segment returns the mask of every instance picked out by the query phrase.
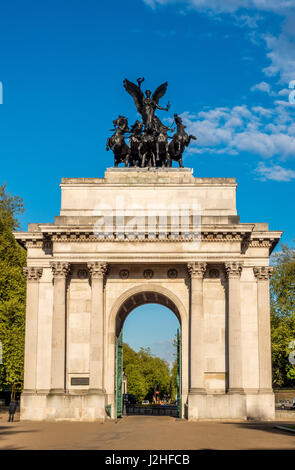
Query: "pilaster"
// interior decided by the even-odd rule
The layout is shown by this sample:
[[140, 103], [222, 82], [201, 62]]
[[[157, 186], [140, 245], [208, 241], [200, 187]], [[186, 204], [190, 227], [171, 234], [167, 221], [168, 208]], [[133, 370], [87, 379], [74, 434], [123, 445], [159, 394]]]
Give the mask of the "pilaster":
[[38, 322], [39, 289], [39, 280], [41, 277], [43, 272], [43, 268], [30, 266], [31, 267], [22, 268], [27, 280], [26, 305], [25, 337], [25, 346], [24, 369], [24, 394], [32, 394], [36, 393], [36, 379], [37, 357]]
[[66, 283], [67, 277], [70, 271], [70, 262], [51, 262], [51, 266], [53, 274], [54, 282], [53, 305], [52, 337], [51, 382], [51, 388], [50, 393], [57, 394], [64, 394], [66, 383], [65, 379], [66, 369], [65, 371], [66, 345]]
[[259, 355], [259, 393], [272, 393], [272, 375], [271, 352], [271, 341], [270, 318], [270, 304], [269, 281], [273, 271], [273, 268], [268, 266], [253, 267], [254, 274], [257, 280], [257, 299], [258, 321], [258, 333]]
[[237, 261], [225, 262], [225, 269], [228, 280], [228, 368], [229, 366], [228, 375], [228, 393], [244, 393], [243, 386], [243, 369], [242, 358], [241, 313], [240, 282], [240, 278], [243, 266], [241, 262]]
[[206, 262], [196, 262], [190, 263], [187, 266], [191, 281], [191, 289], [190, 322], [190, 381], [189, 394], [205, 394], [204, 381], [204, 368], [205, 368], [203, 336], [204, 336], [204, 323], [203, 300], [203, 277], [206, 270]]
[[104, 278], [107, 271], [108, 265], [102, 262], [89, 262], [87, 265], [90, 273], [91, 281], [91, 309], [90, 332], [90, 370], [89, 393], [92, 394], [102, 394], [104, 391], [104, 382], [103, 378], [104, 372], [104, 296]]

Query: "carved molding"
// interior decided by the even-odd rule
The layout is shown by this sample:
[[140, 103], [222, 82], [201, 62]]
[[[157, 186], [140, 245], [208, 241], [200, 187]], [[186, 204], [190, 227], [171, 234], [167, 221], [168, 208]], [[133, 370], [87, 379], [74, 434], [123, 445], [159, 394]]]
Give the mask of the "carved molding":
[[246, 241], [242, 243], [242, 248], [245, 249], [251, 248], [253, 247], [258, 248], [256, 247], [262, 248], [260, 247], [267, 248], [271, 248], [275, 241], [276, 240], [270, 239], [251, 239], [253, 240]]
[[75, 243], [106, 242], [124, 242], [133, 241], [142, 242], [142, 241], [151, 243], [156, 242], [234, 242], [242, 242], [243, 238], [243, 234], [234, 232], [219, 233], [213, 232], [205, 232], [200, 235], [190, 232], [186, 234], [176, 233], [170, 233], [164, 234], [156, 232], [152, 234], [144, 233], [111, 233], [103, 232], [95, 234], [92, 232], [75, 232], [73, 233], [59, 233], [53, 234], [51, 238], [52, 242], [61, 242], [66, 243], [71, 242]]
[[176, 279], [178, 276], [178, 271], [176, 269], [172, 268], [168, 270], [167, 273], [168, 278], [172, 279]]
[[203, 278], [204, 275], [206, 271], [207, 262], [192, 262], [194, 263], [189, 263], [187, 266], [188, 272], [191, 278]]
[[260, 267], [254, 267], [253, 269], [255, 277], [259, 280], [269, 280], [273, 272], [273, 267], [266, 266], [262, 266]]
[[108, 264], [103, 262], [90, 262], [86, 264], [89, 270], [91, 278], [99, 278], [103, 279], [108, 269]]
[[41, 277], [43, 272], [43, 268], [37, 267], [25, 267], [24, 266], [23, 271], [27, 279], [27, 281], [38, 281]]
[[71, 268], [70, 263], [66, 262], [62, 262], [56, 261], [58, 262], [51, 262], [50, 265], [52, 269], [54, 279], [55, 278], [63, 278], [65, 279], [69, 273]]
[[153, 278], [154, 274], [153, 270], [149, 269], [145, 269], [147, 270], [144, 270], [143, 274], [146, 279], [150, 279]]
[[119, 273], [121, 279], [127, 279], [129, 278], [129, 274], [130, 274], [128, 269], [121, 269]]
[[225, 265], [225, 269], [228, 278], [240, 278], [243, 266], [244, 265], [240, 262], [233, 261], [231, 262], [226, 262]]

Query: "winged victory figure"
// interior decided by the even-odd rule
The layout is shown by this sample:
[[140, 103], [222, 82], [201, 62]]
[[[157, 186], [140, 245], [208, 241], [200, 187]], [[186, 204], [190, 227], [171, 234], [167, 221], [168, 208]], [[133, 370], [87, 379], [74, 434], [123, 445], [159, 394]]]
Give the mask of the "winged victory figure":
[[166, 108], [159, 106], [159, 101], [165, 94], [168, 86], [168, 82], [161, 84], [155, 91], [151, 97], [151, 90], [146, 90], [145, 95], [141, 89], [141, 84], [144, 80], [144, 78], [137, 78], [138, 85], [135, 84], [126, 79], [123, 82], [125, 88], [128, 93], [132, 96], [138, 112], [141, 114], [143, 123], [146, 131], [157, 131], [162, 124], [159, 118], [155, 114], [156, 109], [161, 110], [168, 111], [170, 107], [169, 101]]

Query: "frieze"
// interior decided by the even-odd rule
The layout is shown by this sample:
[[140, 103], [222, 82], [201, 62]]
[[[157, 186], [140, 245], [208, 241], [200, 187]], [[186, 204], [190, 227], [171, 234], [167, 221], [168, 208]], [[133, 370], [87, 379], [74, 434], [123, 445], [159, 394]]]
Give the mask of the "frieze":
[[54, 234], [51, 238], [52, 242], [59, 242], [63, 243], [74, 242], [78, 243], [105, 242], [126, 242], [130, 241], [145, 242], [243, 242], [243, 235], [235, 232], [229, 233], [208, 232], [200, 234], [189, 233], [185, 234], [169, 233], [165, 234], [161, 233], [154, 233], [150, 234], [146, 233], [120, 233], [116, 234], [112, 233], [105, 233], [95, 234], [92, 232], [87, 233], [60, 233]]

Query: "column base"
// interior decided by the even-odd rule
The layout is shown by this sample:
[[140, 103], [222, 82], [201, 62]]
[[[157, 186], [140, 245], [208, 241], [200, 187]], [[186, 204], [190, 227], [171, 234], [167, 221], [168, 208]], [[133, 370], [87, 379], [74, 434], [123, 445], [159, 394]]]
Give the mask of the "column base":
[[193, 395], [197, 394], [198, 395], [206, 395], [206, 389], [204, 388], [192, 388], [189, 390], [189, 394]]
[[80, 394], [76, 393], [71, 395], [71, 394], [58, 391], [51, 390], [48, 394], [21, 394], [20, 417], [21, 420], [43, 421], [59, 421], [63, 420], [74, 421], [103, 421], [107, 418], [105, 409], [106, 403], [106, 395], [100, 391], [100, 393]]
[[105, 393], [105, 391], [101, 389], [89, 389], [87, 393], [89, 395], [104, 395]]
[[63, 389], [50, 389], [48, 395], [65, 395], [65, 390]]
[[203, 419], [208, 420], [226, 419], [231, 420], [235, 419], [244, 420], [250, 419], [261, 420], [273, 420], [275, 417], [275, 405], [274, 394], [270, 393], [262, 393], [260, 392], [246, 394], [244, 390], [235, 392], [231, 389], [231, 393], [211, 394], [205, 394], [189, 393], [188, 398], [188, 420], [195, 421]]
[[24, 389], [22, 393], [22, 395], [29, 395], [27, 396], [35, 395], [36, 393], [36, 389]]
[[240, 419], [244, 420], [247, 419], [246, 403], [245, 396], [239, 393], [225, 394], [188, 394], [188, 420], [193, 421], [204, 419]]
[[273, 392], [268, 389], [267, 392], [261, 389], [255, 394], [247, 394], [246, 398], [247, 408], [247, 415], [248, 419], [263, 420], [275, 420], [275, 397]]
[[229, 394], [236, 394], [245, 395], [245, 390], [242, 388], [229, 388], [227, 392]]

